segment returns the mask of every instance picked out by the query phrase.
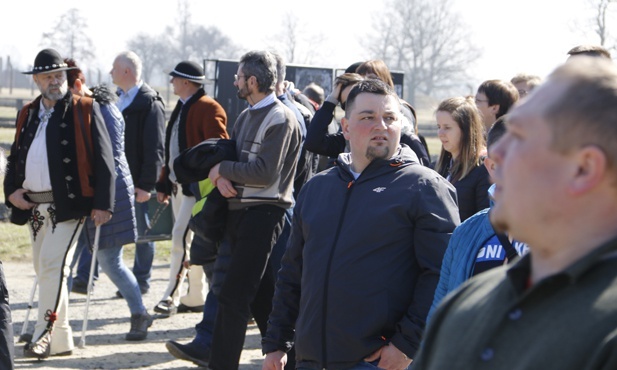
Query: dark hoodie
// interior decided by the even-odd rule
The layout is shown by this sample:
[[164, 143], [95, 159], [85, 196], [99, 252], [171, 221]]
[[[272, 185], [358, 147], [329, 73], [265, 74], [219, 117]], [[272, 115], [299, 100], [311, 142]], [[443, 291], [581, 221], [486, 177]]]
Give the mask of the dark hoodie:
[[419, 163], [416, 155], [403, 144], [397, 154], [389, 160], [374, 160], [355, 181], [350, 169], [350, 153], [339, 154], [336, 166], [317, 175], [304, 185], [294, 210], [292, 230], [277, 282], [267, 334], [263, 340], [264, 354], [280, 349], [288, 351], [295, 337], [297, 367], [338, 369], [349, 368], [390, 341], [412, 359], [417, 351], [438, 280], [441, 262], [452, 231], [460, 223], [455, 190], [442, 176]]

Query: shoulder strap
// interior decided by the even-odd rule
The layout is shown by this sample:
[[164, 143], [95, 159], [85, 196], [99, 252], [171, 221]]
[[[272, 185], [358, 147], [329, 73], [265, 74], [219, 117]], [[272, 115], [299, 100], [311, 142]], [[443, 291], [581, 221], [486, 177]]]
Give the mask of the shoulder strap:
[[512, 262], [515, 258], [519, 256], [516, 250], [513, 246], [509, 239], [505, 234], [501, 233], [497, 233], [496, 235], [499, 240], [504, 248], [506, 252], [507, 260], [508, 258], [508, 263]]

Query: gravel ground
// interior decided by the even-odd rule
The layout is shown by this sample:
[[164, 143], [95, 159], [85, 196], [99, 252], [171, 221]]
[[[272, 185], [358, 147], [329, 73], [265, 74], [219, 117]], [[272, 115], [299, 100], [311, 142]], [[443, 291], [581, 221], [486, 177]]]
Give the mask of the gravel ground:
[[[20, 263], [10, 262], [4, 264], [9, 293], [15, 338], [15, 369], [186, 369], [198, 367], [190, 362], [175, 359], [165, 348], [165, 341], [174, 340], [184, 344], [194, 337], [194, 325], [200, 321], [202, 313], [185, 313], [166, 318], [155, 315], [155, 319], [146, 340], [139, 342], [128, 342], [123, 338], [130, 328], [129, 311], [124, 300], [115, 298], [116, 289], [106, 275], [102, 274], [96, 283], [90, 302], [85, 348], [79, 348], [86, 301], [86, 296], [72, 293], [70, 297], [69, 314], [75, 345], [72, 356], [64, 357], [53, 357], [40, 361], [23, 357], [23, 343], [17, 343], [22, 329], [27, 309], [29, 297], [35, 275], [31, 263]], [[255, 325], [249, 325], [239, 368], [245, 370], [261, 369], [263, 358], [261, 354], [259, 331]], [[169, 265], [163, 261], [155, 261], [150, 292], [143, 296], [145, 305], [150, 313], [154, 315], [153, 308], [160, 298], [166, 286]], [[36, 303], [30, 313], [28, 332], [32, 332], [36, 314]], [[132, 267], [132, 262], [127, 262]]]

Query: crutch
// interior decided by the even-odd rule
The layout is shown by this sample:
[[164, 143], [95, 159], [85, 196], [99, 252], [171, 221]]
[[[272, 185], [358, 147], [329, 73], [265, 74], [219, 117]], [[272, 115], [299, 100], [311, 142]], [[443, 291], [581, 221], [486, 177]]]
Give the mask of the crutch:
[[97, 253], [99, 245], [100, 231], [100, 225], [96, 227], [94, 244], [92, 253], [92, 257], [90, 270], [90, 274], [87, 287], [87, 294], [86, 303], [83, 322], [82, 327], [81, 339], [79, 344], [79, 348], [85, 348], [86, 344], [86, 334], [88, 319], [88, 313], [90, 301], [90, 298], [93, 286], [93, 282], [94, 270], [96, 265]]
[[29, 318], [30, 313], [33, 306], [34, 298], [36, 291], [38, 283], [38, 278], [39, 277], [35, 276], [34, 282], [31, 290], [29, 303], [27, 309], [18, 342], [30, 342], [32, 335], [26, 332], [27, 328], [28, 328]]

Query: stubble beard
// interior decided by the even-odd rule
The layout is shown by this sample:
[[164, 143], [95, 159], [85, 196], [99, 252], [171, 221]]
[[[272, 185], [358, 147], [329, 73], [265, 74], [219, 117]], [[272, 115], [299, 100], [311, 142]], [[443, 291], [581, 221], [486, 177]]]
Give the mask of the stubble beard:
[[391, 156], [390, 152], [390, 148], [388, 146], [384, 145], [385, 146], [373, 147], [368, 147], [365, 155], [368, 160], [372, 162], [373, 160], [378, 159], [389, 159]]
[[237, 96], [238, 98], [243, 100], [247, 100], [248, 92], [240, 88], [237, 92]]

